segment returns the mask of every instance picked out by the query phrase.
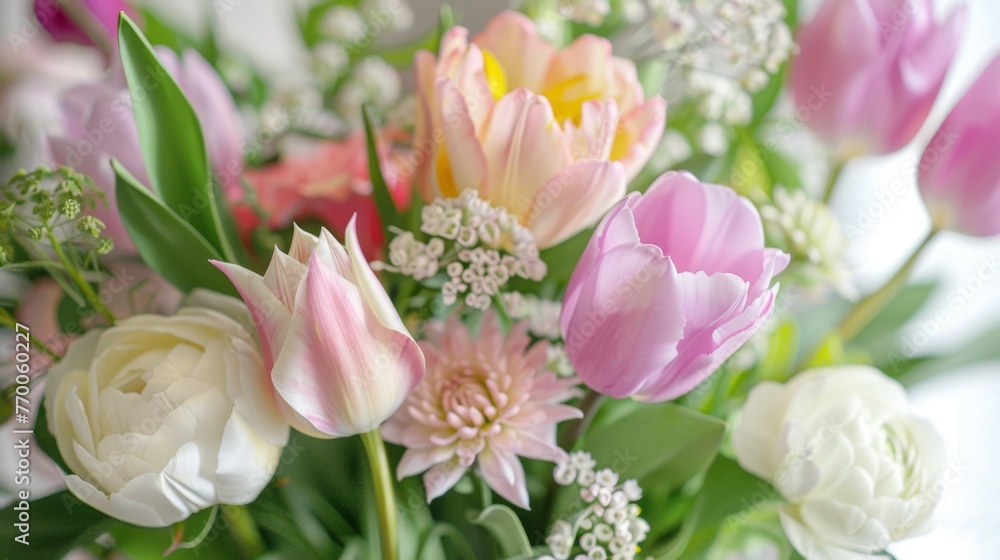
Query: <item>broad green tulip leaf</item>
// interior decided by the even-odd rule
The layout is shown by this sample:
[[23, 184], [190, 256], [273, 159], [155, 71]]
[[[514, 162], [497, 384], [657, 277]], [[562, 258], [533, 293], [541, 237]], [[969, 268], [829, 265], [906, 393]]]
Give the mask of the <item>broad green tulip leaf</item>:
[[202, 287], [231, 295], [236, 295], [235, 289], [225, 276], [210, 263], [209, 259], [220, 260], [221, 256], [201, 234], [156, 198], [116, 161], [112, 159], [112, 166], [116, 174], [116, 197], [120, 213], [127, 232], [145, 262], [156, 272], [183, 291], [187, 292], [197, 287]]
[[[880, 357], [900, 348], [900, 332], [927, 304], [938, 288], [936, 281], [908, 285], [892, 298], [889, 302], [858, 334], [853, 340], [853, 344], [865, 349], [873, 355]], [[929, 329], [941, 328], [941, 323], [949, 321], [946, 314], [943, 321], [934, 317], [924, 320]], [[903, 339], [904, 346], [910, 341]], [[937, 334], [935, 330], [932, 334]]]
[[197, 116], [180, 88], [156, 56], [151, 45], [128, 16], [121, 13], [119, 27], [119, 42], [123, 69], [132, 94], [132, 103], [144, 161], [152, 188], [167, 207], [191, 225], [229, 262], [239, 262], [238, 241], [226, 229], [228, 206], [214, 187], [202, 129]]
[[[12, 505], [0, 512], [0, 524], [13, 533], [6, 533], [12, 541], [5, 542], [4, 549], [15, 556], [25, 558], [62, 558], [76, 547], [89, 544], [100, 535], [121, 524], [119, 520], [107, 516], [83, 503], [68, 491], [64, 491], [28, 502], [17, 497]], [[26, 527], [17, 526], [26, 521]]]
[[485, 527], [493, 534], [500, 546], [505, 557], [518, 556], [530, 557], [532, 553], [530, 542], [518, 516], [509, 507], [502, 505], [492, 505], [484, 509], [481, 513], [473, 522]]
[[703, 558], [718, 534], [720, 525], [725, 522], [743, 523], [761, 508], [772, 507], [781, 497], [772, 486], [745, 471], [733, 460], [719, 456], [706, 473], [703, 485], [690, 512], [686, 517], [678, 535], [662, 549], [651, 551], [657, 560], [676, 560], [682, 558]]
[[377, 141], [373, 118], [369, 109], [365, 106], [362, 111], [366, 137], [370, 175], [374, 197], [385, 235], [386, 240], [390, 239], [390, 227], [403, 228], [404, 224], [401, 215], [396, 207], [381, 170], [377, 147]]
[[591, 453], [599, 466], [615, 470], [622, 479], [635, 478], [645, 485], [675, 489], [709, 466], [720, 448], [726, 429], [725, 422], [678, 405], [670, 404], [644, 404], [626, 416], [615, 421], [592, 426], [585, 436], [584, 449]]

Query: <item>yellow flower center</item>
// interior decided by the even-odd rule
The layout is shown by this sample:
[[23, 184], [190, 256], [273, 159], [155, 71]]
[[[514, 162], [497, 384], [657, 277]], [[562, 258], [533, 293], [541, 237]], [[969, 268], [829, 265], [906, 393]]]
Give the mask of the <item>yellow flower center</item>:
[[579, 74], [548, 86], [541, 94], [548, 99], [552, 107], [556, 121], [561, 124], [568, 119], [574, 123], [579, 126], [582, 115], [582, 106], [586, 101], [602, 99], [602, 91], [590, 91], [587, 76]]
[[489, 50], [482, 48], [484, 72], [489, 88], [494, 100], [498, 100], [507, 93], [507, 78], [502, 66], [493, 54]]

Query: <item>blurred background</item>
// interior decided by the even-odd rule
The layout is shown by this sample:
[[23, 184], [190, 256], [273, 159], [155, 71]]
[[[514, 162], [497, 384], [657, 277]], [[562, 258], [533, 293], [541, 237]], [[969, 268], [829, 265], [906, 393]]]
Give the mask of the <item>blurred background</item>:
[[[957, 484], [950, 488], [938, 510], [938, 527], [933, 533], [896, 544], [891, 551], [900, 559], [990, 560], [1000, 556], [1000, 432], [1000, 360], [966, 365], [980, 356], [997, 356], [1000, 345], [1000, 274], [995, 269], [1000, 262], [1000, 238], [982, 240], [946, 233], [939, 236], [917, 265], [912, 281], [929, 286], [919, 295], [928, 301], [910, 321], [895, 346], [905, 350], [905, 356], [944, 356], [933, 367], [947, 371], [910, 387], [915, 411], [935, 424], [949, 444], [950, 460], [960, 474]], [[836, 216], [847, 226], [850, 239], [848, 261], [855, 284], [862, 295], [878, 287], [899, 267], [929, 229], [929, 218], [917, 195], [913, 174], [920, 153], [944, 117], [982, 67], [1000, 50], [1000, 37], [995, 28], [1000, 19], [1000, 3], [995, 0], [940, 0], [941, 16], [963, 3], [969, 7], [968, 30], [938, 101], [924, 128], [910, 147], [892, 156], [856, 159], [847, 166], [831, 204]], [[310, 53], [300, 41], [294, 13], [309, 6], [308, 0], [148, 0], [134, 4], [153, 10], [167, 22], [200, 36], [210, 24], [215, 30], [219, 48], [245, 60], [263, 79], [290, 90], [309, 86], [312, 70]], [[63, 56], [57, 64], [29, 48], [14, 54], [12, 36], [34, 26], [29, 0], [6, 0], [0, 4], [0, 31], [5, 36], [0, 51], [0, 127], [19, 148], [15, 158], [7, 158], [0, 166], [4, 181], [18, 166], [29, 168], [44, 162], [41, 138], [60, 124], [54, 121], [57, 94], [78, 77], [97, 73], [100, 63], [80, 53]], [[803, 179], [819, 191], [827, 170], [820, 146], [802, 129], [782, 139], [782, 149], [803, 162]], [[412, 25], [398, 33], [384, 34], [379, 40], [403, 44], [425, 34], [437, 21], [441, 0], [412, 0]], [[507, 7], [506, 2], [489, 0], [454, 0], [450, 3], [462, 24], [477, 31], [492, 14]], [[8, 297], [23, 287], [3, 277], [0, 295]], [[807, 20], [816, 3], [802, 1], [802, 20]], [[777, 111], [790, 111], [789, 101], [779, 101]]]

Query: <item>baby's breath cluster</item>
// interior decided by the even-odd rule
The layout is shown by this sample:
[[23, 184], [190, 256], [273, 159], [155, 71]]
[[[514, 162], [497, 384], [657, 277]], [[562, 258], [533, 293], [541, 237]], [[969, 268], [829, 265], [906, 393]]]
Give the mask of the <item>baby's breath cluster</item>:
[[775, 188], [773, 196], [773, 205], [761, 206], [760, 211], [769, 244], [789, 253], [792, 259], [788, 272], [807, 287], [818, 285], [827, 282], [848, 299], [857, 298], [857, 292], [851, 281], [850, 273], [844, 259], [848, 246], [848, 240], [840, 223], [825, 204], [808, 196], [801, 190], [788, 191], [782, 188]]
[[712, 123], [735, 125], [747, 124], [753, 116], [751, 94], [762, 89], [795, 49], [790, 29], [785, 22], [786, 10], [781, 0], [649, 0], [649, 29], [654, 52], [646, 55], [664, 57], [672, 64], [667, 84], [674, 89], [664, 92], [671, 100], [692, 102], [708, 128], [697, 136], [706, 144], [706, 153], [718, 152], [719, 137]]
[[380, 268], [424, 280], [444, 271], [446, 278], [441, 288], [444, 304], [449, 305], [456, 303], [460, 297], [468, 306], [484, 310], [489, 308], [493, 297], [499, 294], [510, 278], [518, 277], [538, 281], [545, 277], [546, 269], [531, 233], [503, 208], [496, 208], [478, 197], [477, 191], [469, 189], [456, 198], [439, 198], [422, 209], [420, 230], [431, 238], [426, 242], [418, 240], [412, 233], [399, 231], [389, 245], [388, 263], [381, 263]]
[[556, 483], [565, 486], [576, 485], [580, 487], [580, 496], [586, 505], [583, 510], [570, 521], [558, 520], [546, 540], [551, 555], [542, 556], [540, 560], [630, 560], [636, 557], [640, 544], [646, 537], [650, 528], [647, 522], [639, 516], [640, 508], [636, 503], [642, 496], [642, 491], [635, 480], [630, 479], [619, 484], [619, 475], [611, 469], [596, 469], [596, 462], [589, 453], [578, 451], [569, 454], [567, 458], [556, 466], [554, 476]]
[[87, 213], [103, 201], [103, 194], [94, 187], [90, 179], [68, 167], [52, 168], [42, 166], [30, 172], [23, 170], [18, 171], [10, 180], [0, 196], [0, 265], [7, 264], [14, 254], [13, 247], [15, 240], [28, 240], [36, 243], [56, 239], [61, 243], [86, 252], [93, 251], [104, 255], [113, 249], [113, 241], [102, 234], [106, 225], [99, 219]]
[[542, 298], [534, 294], [526, 294], [518, 292], [509, 292], [502, 295], [502, 300], [510, 318], [517, 320], [525, 319], [529, 332], [534, 336], [551, 340], [557, 340], [561, 337], [560, 320], [561, 302]]

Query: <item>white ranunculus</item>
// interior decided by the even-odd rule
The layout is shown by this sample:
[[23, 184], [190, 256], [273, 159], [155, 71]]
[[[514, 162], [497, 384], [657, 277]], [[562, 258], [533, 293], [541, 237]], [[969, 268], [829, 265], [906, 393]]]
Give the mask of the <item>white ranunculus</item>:
[[245, 325], [252, 324], [243, 302], [204, 291], [173, 316], [139, 315], [118, 322], [113, 328], [92, 330], [71, 345], [65, 358], [49, 371], [45, 396], [48, 423], [64, 459], [74, 474], [67, 475], [67, 487], [82, 501], [107, 514], [137, 525], [155, 527], [171, 525], [212, 504], [245, 504], [254, 500], [273, 475], [290, 431], [282, 419], [271, 396], [258, 343]]
[[945, 488], [944, 478], [946, 456], [941, 438], [930, 424], [909, 414], [904, 387], [876, 369], [868, 366], [838, 366], [803, 372], [784, 385], [766, 381], [752, 390], [742, 412], [742, 421], [733, 433], [733, 444], [741, 467], [771, 482], [788, 502], [780, 512], [783, 529], [794, 547], [809, 560], [856, 560], [884, 550], [891, 542], [913, 535], [924, 527]]

